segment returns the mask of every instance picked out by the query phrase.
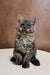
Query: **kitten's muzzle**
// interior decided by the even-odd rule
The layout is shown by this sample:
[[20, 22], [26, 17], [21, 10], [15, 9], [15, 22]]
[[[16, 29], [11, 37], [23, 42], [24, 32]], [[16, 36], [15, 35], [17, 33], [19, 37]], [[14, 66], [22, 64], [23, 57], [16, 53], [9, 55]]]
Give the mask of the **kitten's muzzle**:
[[26, 30], [25, 26], [24, 28], [23, 26], [22, 31], [25, 32]]

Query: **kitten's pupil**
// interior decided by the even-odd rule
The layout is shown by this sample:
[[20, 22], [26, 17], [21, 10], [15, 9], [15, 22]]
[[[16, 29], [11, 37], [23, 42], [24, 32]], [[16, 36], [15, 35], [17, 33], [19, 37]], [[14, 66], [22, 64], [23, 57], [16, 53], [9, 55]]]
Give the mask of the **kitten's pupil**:
[[26, 26], [31, 26], [29, 24]]
[[27, 25], [29, 29], [30, 27], [29, 23], [28, 25]]
[[28, 22], [27, 26], [30, 27], [30, 24]]
[[20, 24], [23, 25], [25, 24]]

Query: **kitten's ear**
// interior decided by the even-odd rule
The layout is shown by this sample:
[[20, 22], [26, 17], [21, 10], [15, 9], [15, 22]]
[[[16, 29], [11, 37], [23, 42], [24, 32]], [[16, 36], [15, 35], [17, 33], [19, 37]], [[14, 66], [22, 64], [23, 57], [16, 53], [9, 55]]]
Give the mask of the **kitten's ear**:
[[30, 22], [31, 22], [32, 25], [35, 25], [36, 19], [36, 17], [32, 18]]
[[21, 15], [18, 15], [18, 19], [20, 23], [22, 23], [24, 19], [23, 18]]

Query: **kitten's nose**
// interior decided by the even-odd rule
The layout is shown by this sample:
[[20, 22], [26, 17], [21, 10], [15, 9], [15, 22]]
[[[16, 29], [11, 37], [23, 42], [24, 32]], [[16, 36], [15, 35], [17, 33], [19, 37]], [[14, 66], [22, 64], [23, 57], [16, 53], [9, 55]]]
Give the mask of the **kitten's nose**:
[[24, 28], [25, 30], [25, 25]]

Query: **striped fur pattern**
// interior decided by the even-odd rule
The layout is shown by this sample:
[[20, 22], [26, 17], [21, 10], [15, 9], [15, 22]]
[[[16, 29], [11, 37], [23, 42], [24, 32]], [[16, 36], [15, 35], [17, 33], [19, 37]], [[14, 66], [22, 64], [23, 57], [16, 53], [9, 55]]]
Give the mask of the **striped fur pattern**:
[[32, 62], [33, 64], [38, 63], [35, 65], [40, 65], [40, 62], [35, 58], [36, 54], [36, 47], [34, 37], [34, 30], [35, 20], [37, 19], [33, 18], [34, 19], [27, 21], [29, 20], [24, 20], [22, 16], [19, 16], [18, 20], [19, 18], [19, 21], [16, 29], [17, 31], [17, 35], [16, 36], [14, 49], [13, 54], [13, 58], [12, 56], [11, 61], [14, 61], [12, 62], [18, 65], [22, 65], [23, 68], [28, 68], [29, 66], [29, 62]]

